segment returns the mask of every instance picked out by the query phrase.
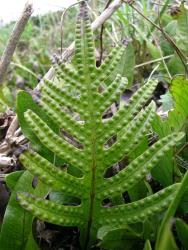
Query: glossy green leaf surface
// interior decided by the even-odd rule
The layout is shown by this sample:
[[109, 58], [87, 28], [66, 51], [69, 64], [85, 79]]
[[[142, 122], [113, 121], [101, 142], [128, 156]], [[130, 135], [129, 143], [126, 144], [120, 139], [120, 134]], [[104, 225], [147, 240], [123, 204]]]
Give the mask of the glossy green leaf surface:
[[178, 247], [177, 246], [171, 230], [169, 225], [167, 224], [164, 231], [158, 246], [154, 249], [158, 250], [162, 249], [169, 250], [178, 250]]
[[180, 240], [185, 249], [188, 249], [188, 226], [184, 221], [180, 219], [176, 219], [176, 228], [178, 236], [178, 237]]
[[[162, 138], [173, 131], [176, 132], [181, 131], [185, 131], [185, 129], [187, 121], [188, 110], [187, 109], [188, 105], [188, 101], [187, 97], [188, 93], [188, 80], [184, 78], [186, 77], [180, 76], [176, 76], [172, 81], [170, 87], [170, 92], [173, 98], [174, 105], [173, 109], [169, 110], [168, 117], [164, 120], [157, 115], [155, 116], [153, 121], [152, 124], [154, 131], [158, 134], [159, 138]], [[173, 149], [166, 154], [166, 157], [161, 160], [155, 169], [153, 169], [152, 173], [155, 178], [164, 186], [167, 186], [173, 183], [174, 164], [173, 155]], [[163, 172], [163, 175], [161, 175], [161, 172]]]
[[111, 229], [107, 227], [103, 227], [99, 230], [98, 235], [98, 239], [101, 240], [101, 243], [99, 243], [100, 247], [107, 250], [115, 250], [117, 249], [122, 250], [126, 249], [127, 250], [131, 250], [135, 248], [139, 249], [138, 247], [138, 243], [142, 235], [128, 227], [127, 228], [125, 227], [122, 229], [117, 229], [111, 230]]
[[32, 234], [32, 228], [33, 216], [22, 208], [17, 201], [17, 192], [23, 191], [35, 194], [44, 197], [49, 189], [42, 184], [43, 183], [39, 183], [35, 189], [32, 186], [33, 177], [28, 171], [22, 172], [24, 171], [17, 171], [19, 172], [14, 172], [8, 175], [6, 179], [6, 182], [12, 193], [4, 216], [3, 223], [1, 228], [0, 239], [0, 249], [5, 250], [16, 249], [14, 250], [29, 249], [36, 250], [38, 249], [37, 245], [34, 240]]

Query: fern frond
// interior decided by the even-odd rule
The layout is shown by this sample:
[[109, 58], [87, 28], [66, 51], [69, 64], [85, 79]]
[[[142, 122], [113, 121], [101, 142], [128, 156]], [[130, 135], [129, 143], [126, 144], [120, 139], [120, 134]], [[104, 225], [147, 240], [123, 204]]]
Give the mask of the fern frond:
[[[79, 167], [83, 168], [83, 151], [75, 147], [69, 143], [62, 139], [45, 124], [40, 117], [36, 115], [33, 111], [29, 110], [25, 112], [25, 118], [32, 128], [33, 131], [42, 143], [49, 149], [57, 155], [62, 158], [69, 162], [73, 165], [76, 165], [79, 169]], [[71, 157], [71, 154], [74, 154], [74, 158]]]
[[162, 190], [157, 193], [147, 197], [141, 200], [133, 202], [130, 204], [126, 204], [112, 207], [105, 210], [101, 209], [100, 213], [101, 213], [100, 225], [109, 225], [113, 228], [111, 229], [118, 227], [123, 224], [130, 223], [135, 223], [143, 220], [146, 218], [162, 211], [169, 205], [177, 191], [180, 184], [175, 184]]
[[74, 110], [75, 112], [79, 113], [83, 106], [79, 98], [72, 95], [66, 91], [66, 88], [64, 91], [59, 87], [53, 83], [47, 80], [45, 80], [45, 84], [42, 90], [44, 94], [45, 95], [41, 97], [46, 98], [44, 97], [49, 96], [53, 99], [60, 105], [62, 105]]
[[71, 133], [74, 136], [81, 142], [83, 142], [85, 133], [84, 132], [84, 125], [81, 124], [81, 122], [76, 121], [72, 116], [65, 111], [63, 111], [60, 105], [59, 105], [52, 99], [47, 96], [45, 96], [45, 102], [44, 99], [40, 101], [40, 105], [41, 107], [46, 113], [49, 117], [53, 118], [55, 123], [61, 128], [68, 127], [68, 128], [67, 132]]
[[112, 103], [113, 103], [120, 97], [122, 93], [126, 88], [128, 84], [128, 82], [126, 78], [122, 77], [119, 75], [118, 74], [116, 78], [109, 87], [101, 94], [99, 98], [98, 103], [99, 113], [100, 111], [102, 115], [106, 109], [110, 107]]
[[150, 126], [154, 114], [155, 108], [155, 106], [152, 102], [146, 109], [142, 111], [137, 115], [135, 119], [134, 119], [126, 126], [117, 133], [117, 140], [109, 149], [105, 150], [104, 155], [104, 167], [108, 167], [111, 166], [122, 159], [126, 154], [130, 153], [133, 149], [145, 135], [146, 132]]
[[116, 46], [118, 47], [113, 48], [112, 52], [110, 53], [104, 61], [99, 68], [95, 69], [95, 73], [93, 76], [94, 84], [98, 83], [98, 86], [103, 83], [106, 82], [107, 79], [112, 77], [117, 69], [117, 67], [119, 64], [120, 63], [125, 51], [125, 47], [122, 45], [120, 46]]
[[[71, 83], [71, 85], [73, 88], [79, 86], [81, 86], [81, 79], [77, 71], [75, 70], [70, 68], [65, 64], [56, 56], [54, 56], [53, 67], [56, 73], [56, 75], [59, 80], [60, 81], [64, 83], [66, 87], [66, 82]], [[68, 85], [69, 87], [71, 86], [69, 85]]]
[[117, 130], [119, 131], [131, 121], [135, 115], [139, 112], [142, 107], [147, 101], [152, 94], [157, 84], [157, 80], [151, 80], [139, 89], [131, 98], [129, 102], [128, 108], [122, 107], [117, 111], [113, 117], [106, 122], [104, 122], [104, 130], [105, 132], [102, 139], [106, 140], [114, 134]]
[[[80, 198], [80, 205], [66, 206], [49, 201], [42, 200], [26, 194], [18, 193], [18, 198], [22, 206], [39, 218], [54, 224], [69, 226], [79, 226], [81, 234], [83, 248], [87, 249], [96, 240], [97, 230], [104, 225], [109, 225], [113, 228], [118, 228], [123, 224], [137, 222], [164, 210], [175, 194], [175, 190], [179, 184], [167, 188], [153, 195], [132, 203], [107, 208], [101, 204], [105, 198], [113, 198], [130, 189], [146, 176], [161, 158], [183, 137], [182, 133], [172, 134], [155, 143], [117, 174], [109, 178], [104, 178], [104, 171], [122, 159], [132, 151], [145, 136], [150, 127], [156, 107], [152, 101], [147, 107], [143, 108], [157, 85], [157, 81], [151, 80], [141, 87], [131, 98], [128, 106], [121, 106], [113, 116], [108, 120], [103, 119], [103, 114], [113, 103], [117, 101], [127, 86], [127, 80], [116, 74], [125, 50], [124, 46], [116, 47], [98, 69], [95, 64], [95, 48], [87, 11], [86, 3], [82, 2], [77, 24], [75, 41], [76, 47], [73, 64], [66, 64], [59, 59], [55, 57], [54, 67], [58, 76], [56, 83], [45, 81], [39, 103], [41, 108], [56, 125], [59, 131], [52, 129], [49, 123], [40, 117], [40, 112], [35, 112], [28, 109], [24, 114], [25, 119], [29, 127], [44, 146], [58, 157], [66, 162], [67, 170], [63, 171], [43, 157], [30, 149], [22, 155], [20, 159], [24, 166], [42, 181], [49, 185], [49, 189], [60, 191], [69, 196]], [[70, 166], [80, 169], [83, 177], [78, 178], [69, 171]], [[115, 140], [111, 146], [108, 142], [114, 134]], [[102, 86], [104, 91], [99, 91]]]
[[18, 193], [17, 197], [21, 205], [26, 209], [32, 213], [37, 217], [41, 218], [41, 219], [50, 223], [51, 223], [64, 226], [78, 226], [83, 225], [83, 213], [80, 206], [66, 206], [58, 204], [54, 202], [35, 197], [24, 193]]
[[181, 135], [177, 134], [172, 134], [166, 137], [165, 137], [157, 142], [148, 149], [134, 160], [125, 168], [119, 172], [119, 173], [112, 177], [107, 179], [104, 181], [102, 186], [100, 186], [101, 198], [106, 198], [110, 196], [116, 196], [121, 192], [128, 190], [146, 176], [146, 175], [156, 164], [164, 155], [167, 152], [175, 145], [179, 139], [179, 135], [181, 139]]
[[81, 178], [77, 178], [69, 174], [64, 170], [64, 171], [56, 167], [48, 161], [35, 152], [31, 151], [28, 151], [20, 157], [20, 160], [25, 167], [34, 175], [40, 178], [45, 184], [50, 185], [53, 190], [59, 190], [69, 195], [78, 196], [78, 197], [82, 195], [84, 191], [83, 185], [83, 181]]
[[[84, 6], [85, 5], [81, 5], [79, 14], [77, 20], [75, 35], [75, 56], [76, 66], [79, 72], [82, 74], [93, 71], [95, 68], [95, 52], [92, 32], [89, 18], [88, 13]], [[84, 55], [88, 55], [87, 57]]]

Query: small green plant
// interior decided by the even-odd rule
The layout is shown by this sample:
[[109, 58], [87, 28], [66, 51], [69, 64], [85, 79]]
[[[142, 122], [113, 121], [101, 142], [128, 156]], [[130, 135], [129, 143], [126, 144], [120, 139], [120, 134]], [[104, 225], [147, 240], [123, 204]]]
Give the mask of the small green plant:
[[[51, 162], [40, 154], [29, 148], [19, 159], [27, 169], [53, 190], [61, 192], [68, 196], [80, 198], [80, 202], [76, 205], [62, 205], [50, 200], [45, 200], [26, 193], [19, 192], [17, 196], [21, 205], [35, 216], [51, 223], [64, 226], [77, 226], [80, 230], [80, 241], [83, 249], [88, 249], [96, 241], [98, 229], [107, 225], [111, 230], [121, 228], [126, 224], [139, 222], [164, 210], [173, 198], [179, 185], [178, 183], [170, 186], [158, 192], [143, 199], [127, 204], [122, 201], [117, 204], [117, 197], [121, 196], [123, 192], [127, 191], [144, 178], [162, 157], [183, 137], [183, 133], [173, 133], [158, 141], [135, 159], [128, 163], [126, 167], [113, 176], [107, 178], [105, 174], [107, 169], [126, 157], [129, 158], [130, 153], [136, 148], [149, 130], [151, 122], [155, 113], [155, 104], [152, 102], [143, 109], [143, 105], [147, 102], [156, 86], [157, 81], [151, 79], [132, 96], [127, 107], [121, 106], [112, 117], [105, 119], [105, 112], [120, 96], [127, 86], [127, 80], [117, 73], [125, 50], [124, 46], [116, 46], [99, 68], [95, 67], [95, 51], [91, 28], [87, 11], [86, 4], [82, 2], [77, 22], [75, 42], [76, 46], [74, 59], [72, 64], [64, 64], [57, 57], [54, 63], [57, 77], [53, 82], [46, 80], [41, 92], [41, 96], [38, 101], [41, 108], [54, 122], [58, 128], [56, 131], [37, 113], [29, 109], [24, 113], [25, 120], [32, 131], [42, 144], [68, 165], [67, 169], [62, 170], [57, 166], [56, 161]], [[103, 202], [107, 198], [112, 202], [106, 207]], [[108, 140], [113, 137], [117, 137], [111, 145]], [[18, 100], [23, 95], [21, 91], [18, 95]], [[75, 173], [75, 169], [79, 170], [80, 174]]]

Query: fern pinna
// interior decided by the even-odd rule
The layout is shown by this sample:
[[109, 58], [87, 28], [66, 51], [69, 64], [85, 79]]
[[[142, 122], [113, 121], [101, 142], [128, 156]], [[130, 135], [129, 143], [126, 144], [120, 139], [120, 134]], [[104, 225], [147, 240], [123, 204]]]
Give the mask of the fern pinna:
[[[72, 206], [59, 204], [53, 201], [40, 199], [25, 193], [18, 193], [18, 199], [21, 205], [35, 216], [45, 221], [62, 226], [76, 226], [80, 228], [80, 238], [83, 249], [87, 249], [96, 241], [98, 228], [109, 225], [112, 229], [122, 227], [123, 224], [138, 222], [163, 210], [167, 207], [174, 196], [179, 184], [175, 184], [141, 200], [126, 204], [103, 206], [103, 200], [107, 198], [112, 200], [131, 188], [146, 176], [155, 165], [176, 142], [182, 138], [182, 134], [172, 134], [160, 140], [131, 162], [125, 168], [109, 178], [103, 177], [107, 169], [122, 159], [132, 151], [144, 137], [150, 126], [155, 110], [155, 105], [152, 101], [144, 110], [142, 107], [151, 95], [157, 83], [156, 81], [150, 81], [140, 88], [131, 98], [128, 106], [120, 106], [116, 113], [109, 119], [104, 119], [104, 113], [120, 96], [122, 92], [126, 89], [127, 83], [126, 79], [117, 74], [125, 50], [123, 46], [115, 47], [100, 67], [96, 68], [94, 44], [86, 4], [82, 2], [77, 22], [75, 42], [76, 47], [74, 59], [72, 64], [64, 64], [56, 57], [54, 64], [57, 78], [54, 82], [46, 80], [42, 90], [39, 102], [40, 106], [59, 128], [59, 134], [53, 131], [38, 114], [28, 109], [24, 115], [28, 125], [43, 144], [58, 157], [64, 159], [68, 166], [67, 171], [59, 168], [36, 152], [30, 149], [20, 156], [20, 160], [27, 169], [53, 190], [63, 192], [66, 196], [77, 197], [81, 200], [80, 204]], [[83, 172], [81, 176], [77, 177], [68, 171], [71, 165]], [[111, 145], [106, 142], [116, 134], [116, 141]]]

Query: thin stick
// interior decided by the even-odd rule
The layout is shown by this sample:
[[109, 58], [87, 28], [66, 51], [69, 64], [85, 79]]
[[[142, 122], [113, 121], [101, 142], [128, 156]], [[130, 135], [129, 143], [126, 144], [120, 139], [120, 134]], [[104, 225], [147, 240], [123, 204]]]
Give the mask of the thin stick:
[[14, 134], [18, 127], [19, 126], [17, 116], [15, 116], [10, 125], [7, 131], [6, 135], [6, 139], [9, 141], [11, 141], [14, 135]]
[[135, 69], [141, 67], [154, 63], [159, 62], [165, 60], [166, 60], [173, 57], [173, 55], [170, 55], [166, 56], [156, 59], [145, 62], [141, 64], [135, 65], [134, 69], [135, 67]]
[[61, 32], [61, 37], [60, 41], [61, 39], [60, 43], [61, 41], [60, 47], [61, 45], [61, 55], [63, 52], [63, 45], [64, 31], [63, 29], [64, 21], [65, 16], [68, 10], [70, 10], [70, 9], [78, 4], [83, 3], [81, 2], [85, 2], [85, 0], [81, 0], [81, 1], [75, 3], [71, 5], [63, 11], [61, 18], [61, 28], [60, 26]]
[[23, 11], [20, 17], [16, 23], [10, 36], [5, 49], [1, 58], [0, 65], [0, 84], [2, 84], [5, 74], [10, 63], [15, 50], [20, 38], [29, 19], [33, 11], [33, 7], [31, 3], [27, 2], [25, 6]]
[[[163, 6], [160, 12], [160, 16], [162, 17], [162, 16], [166, 10], [166, 9], [169, 5], [170, 0], [166, 0], [165, 4], [161, 5], [162, 6]], [[152, 34], [156, 27], [154, 26], [152, 26], [150, 32], [151, 33], [148, 33], [147, 37], [151, 36], [149, 35]], [[158, 21], [158, 17], [157, 17], [154, 22], [155, 23], [159, 22]], [[156, 2], [155, 4], [157, 4]]]
[[[101, 65], [103, 57], [103, 33], [105, 28], [104, 23], [103, 23], [101, 27], [100, 36], [100, 52], [99, 63], [98, 61], [99, 67]], [[108, 1], [104, 9], [104, 10], [107, 9], [111, 2], [111, 0], [108, 0]]]
[[158, 43], [157, 39], [152, 35], [153, 37], [154, 43], [155, 41], [156, 46], [158, 49], [161, 56], [164, 67], [167, 73], [169, 78], [170, 78], [171, 81], [172, 79], [172, 77], [167, 65], [163, 57], [163, 53], [159, 44]]

